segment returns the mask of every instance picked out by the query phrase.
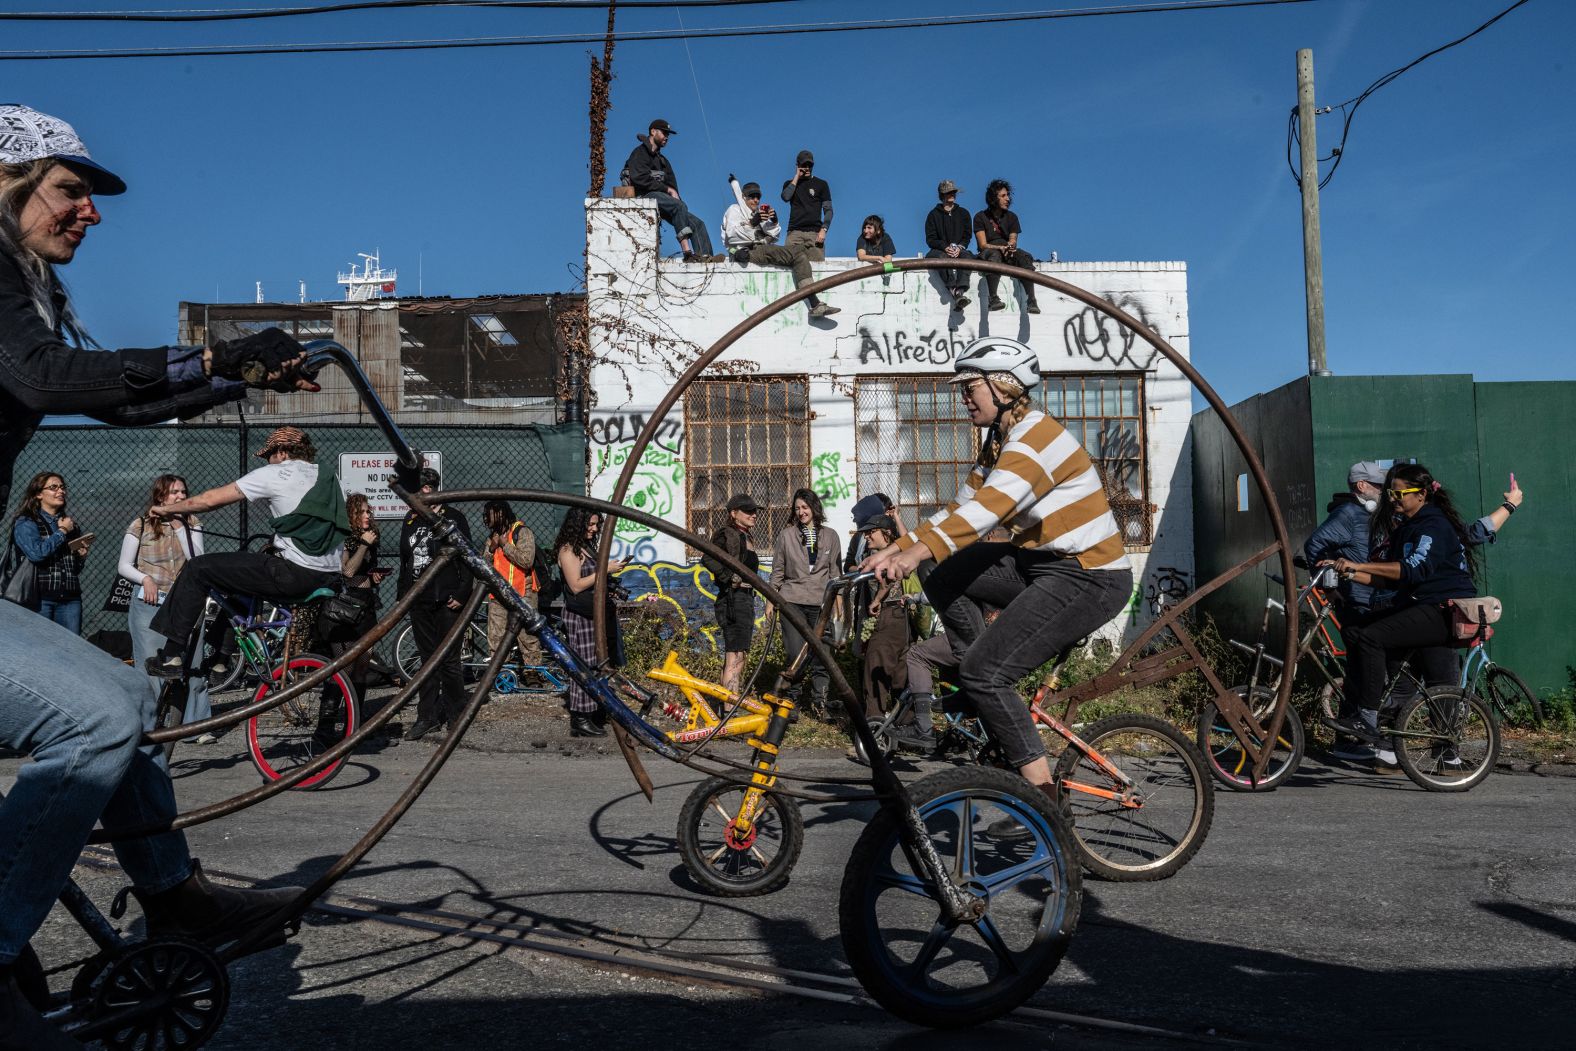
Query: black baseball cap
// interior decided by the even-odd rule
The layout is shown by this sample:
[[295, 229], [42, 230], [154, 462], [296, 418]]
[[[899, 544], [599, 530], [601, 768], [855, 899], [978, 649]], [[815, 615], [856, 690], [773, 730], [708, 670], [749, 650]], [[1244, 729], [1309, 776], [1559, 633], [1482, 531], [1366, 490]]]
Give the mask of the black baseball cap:
[[814, 159], [813, 154], [809, 149], [798, 151], [796, 162], [799, 165], [814, 165]]
[[879, 514], [866, 519], [856, 527], [855, 533], [863, 533], [878, 529], [884, 530], [891, 536], [896, 537], [898, 533], [897, 525], [890, 515]]
[[728, 511], [740, 511], [752, 514], [759, 512], [759, 506], [750, 495], [741, 493], [731, 497], [725, 506]]
[[747, 182], [741, 187], [741, 192], [744, 197], [758, 197], [762, 196], [761, 186], [755, 182]]
[[661, 130], [670, 135], [676, 134], [676, 132], [665, 119], [657, 119], [652, 121], [648, 127], [648, 132], [651, 130]]

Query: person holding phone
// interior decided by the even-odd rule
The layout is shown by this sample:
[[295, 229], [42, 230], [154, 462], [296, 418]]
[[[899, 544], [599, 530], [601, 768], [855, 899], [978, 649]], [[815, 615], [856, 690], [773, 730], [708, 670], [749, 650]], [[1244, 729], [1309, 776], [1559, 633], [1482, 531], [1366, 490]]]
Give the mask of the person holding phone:
[[95, 535], [82, 533], [74, 519], [65, 512], [68, 488], [60, 473], [45, 471], [31, 479], [13, 522], [12, 539], [36, 568], [39, 596], [39, 614], [80, 636], [82, 617], [80, 572]]
[[[160, 517], [151, 513], [151, 509], [176, 503], [190, 495], [185, 478], [167, 472], [156, 477], [143, 512], [129, 524], [122, 540], [118, 572], [133, 584], [133, 595], [127, 611], [127, 628], [132, 640], [133, 657], [138, 668], [165, 643], [164, 637], [152, 629], [151, 622], [187, 561], [204, 553], [203, 536], [197, 516]], [[211, 706], [206, 675], [199, 671], [190, 677], [184, 722], [194, 722], [211, 716]], [[209, 744], [217, 739], [206, 732], [191, 740], [197, 744]], [[162, 680], [148, 676], [155, 695], [162, 689]], [[199, 637], [198, 652], [203, 652], [203, 640]]]
[[791, 206], [785, 244], [790, 248], [802, 247], [811, 261], [822, 261], [826, 258], [824, 248], [833, 213], [830, 186], [825, 180], [813, 174], [815, 161], [812, 151], [805, 149], [798, 152], [794, 176], [782, 185], [781, 200]]

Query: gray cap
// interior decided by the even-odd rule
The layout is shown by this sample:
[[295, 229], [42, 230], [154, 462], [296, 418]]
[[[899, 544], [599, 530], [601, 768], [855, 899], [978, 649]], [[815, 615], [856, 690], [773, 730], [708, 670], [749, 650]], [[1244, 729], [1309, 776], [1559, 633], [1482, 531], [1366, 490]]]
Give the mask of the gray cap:
[[1352, 464], [1348, 473], [1348, 485], [1361, 481], [1370, 483], [1377, 486], [1385, 484], [1386, 474], [1386, 469], [1374, 461], [1363, 461]]
[[959, 188], [953, 180], [949, 179], [942, 179], [938, 185], [938, 197], [944, 197], [950, 193], [956, 193], [960, 192]]

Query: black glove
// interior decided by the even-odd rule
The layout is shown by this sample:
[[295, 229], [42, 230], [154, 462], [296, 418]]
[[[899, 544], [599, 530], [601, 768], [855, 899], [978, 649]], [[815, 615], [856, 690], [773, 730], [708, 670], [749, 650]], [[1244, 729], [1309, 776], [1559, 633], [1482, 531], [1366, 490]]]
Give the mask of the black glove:
[[[212, 347], [212, 376], [242, 381], [250, 386], [282, 391], [295, 390], [294, 370], [286, 370], [283, 366], [305, 354], [305, 348], [278, 328], [270, 328], [240, 339], [216, 342]], [[281, 374], [271, 382], [267, 377], [276, 372]]]

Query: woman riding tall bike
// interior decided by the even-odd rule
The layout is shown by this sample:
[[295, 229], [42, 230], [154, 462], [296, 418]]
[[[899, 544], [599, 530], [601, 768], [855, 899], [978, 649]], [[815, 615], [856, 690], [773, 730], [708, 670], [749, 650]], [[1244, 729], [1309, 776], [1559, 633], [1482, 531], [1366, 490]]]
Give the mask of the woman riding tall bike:
[[[924, 588], [945, 626], [960, 668], [959, 681], [1014, 769], [1053, 798], [1056, 794], [1044, 743], [1016, 686], [1019, 680], [1114, 618], [1132, 595], [1132, 570], [1100, 477], [1085, 449], [1058, 421], [1036, 408], [1030, 394], [1040, 382], [1039, 358], [1031, 348], [1006, 337], [983, 337], [971, 343], [955, 361], [955, 378], [971, 424], [987, 430], [977, 458], [956, 498], [891, 546], [867, 558], [860, 568], [877, 573], [883, 581], [900, 581], [929, 557], [938, 561]], [[1000, 525], [1012, 533], [1010, 542], [988, 542], [981, 538]], [[986, 603], [1002, 611], [987, 627], [982, 607]]]

